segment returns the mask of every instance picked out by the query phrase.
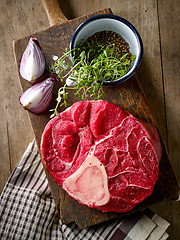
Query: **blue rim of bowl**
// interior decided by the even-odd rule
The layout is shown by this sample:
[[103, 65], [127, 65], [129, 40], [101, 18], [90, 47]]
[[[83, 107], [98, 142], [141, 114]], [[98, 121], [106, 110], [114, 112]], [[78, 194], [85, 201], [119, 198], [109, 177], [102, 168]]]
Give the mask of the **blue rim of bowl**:
[[[74, 43], [77, 35], [80, 31], [83, 28], [89, 23], [97, 19], [108, 18], [117, 20], [124, 23], [126, 25], [132, 30], [135, 35], [136, 38], [139, 46], [140, 51], [137, 62], [136, 61], [136, 66], [135, 66], [133, 71], [132, 72], [130, 71], [125, 75], [123, 77], [116, 80], [112, 82], [103, 82], [104, 85], [115, 85], [119, 83], [123, 82], [127, 80], [135, 73], [141, 62], [143, 54], [143, 44], [140, 35], [136, 29], [130, 22], [125, 19], [121, 17], [116, 15], [106, 14], [100, 14], [87, 19], [81, 24], [79, 26], [75, 31], [72, 37], [70, 44], [70, 49], [71, 51], [74, 47]], [[73, 52], [71, 52], [71, 60], [72, 58]]]

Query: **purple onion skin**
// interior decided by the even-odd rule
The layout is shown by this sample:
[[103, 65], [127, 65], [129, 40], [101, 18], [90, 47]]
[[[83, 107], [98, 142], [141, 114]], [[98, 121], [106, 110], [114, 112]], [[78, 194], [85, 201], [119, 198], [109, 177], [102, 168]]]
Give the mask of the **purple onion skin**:
[[50, 77], [45, 80], [36, 84], [35, 84], [29, 88], [20, 96], [19, 100], [24, 109], [29, 111], [37, 115], [41, 114], [47, 110], [49, 106], [52, 99], [52, 91], [54, 86], [55, 80], [55, 78], [54, 77]]
[[37, 79], [44, 73], [45, 67], [45, 58], [42, 52], [41, 47], [39, 43], [36, 38], [32, 37], [30, 37], [28, 44], [23, 54], [20, 62], [20, 66], [19, 70], [20, 74], [22, 77], [23, 78], [29, 82], [32, 83], [36, 82], [36, 78]]

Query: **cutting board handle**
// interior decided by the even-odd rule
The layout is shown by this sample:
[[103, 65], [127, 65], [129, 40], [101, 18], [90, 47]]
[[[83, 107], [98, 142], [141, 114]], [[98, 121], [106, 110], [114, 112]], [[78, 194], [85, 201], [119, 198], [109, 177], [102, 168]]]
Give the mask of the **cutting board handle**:
[[46, 13], [47, 13], [50, 25], [51, 26], [55, 25], [60, 24], [67, 21], [67, 19], [64, 14], [61, 8], [58, 0], [42, 0], [42, 2], [44, 6]]

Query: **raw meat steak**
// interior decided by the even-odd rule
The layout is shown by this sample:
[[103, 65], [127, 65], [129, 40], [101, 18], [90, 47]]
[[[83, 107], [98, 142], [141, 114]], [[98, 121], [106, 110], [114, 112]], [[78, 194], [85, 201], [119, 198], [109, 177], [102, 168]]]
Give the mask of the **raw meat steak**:
[[41, 152], [43, 163], [58, 184], [72, 197], [80, 203], [90, 207], [99, 209], [105, 212], [127, 212], [133, 208], [152, 193], [154, 185], [158, 177], [159, 169], [159, 163], [161, 156], [161, 147], [157, 131], [153, 126], [143, 121], [138, 119], [118, 106], [105, 101], [83, 101], [77, 102], [60, 114], [60, 117], [54, 117], [46, 126], [42, 136], [41, 145]]

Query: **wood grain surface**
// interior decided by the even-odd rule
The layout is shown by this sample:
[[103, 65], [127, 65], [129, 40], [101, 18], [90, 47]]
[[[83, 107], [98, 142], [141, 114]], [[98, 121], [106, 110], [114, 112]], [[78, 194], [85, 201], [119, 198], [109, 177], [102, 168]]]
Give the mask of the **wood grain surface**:
[[[180, 154], [179, 150], [180, 146], [180, 119], [179, 110], [180, 90], [179, 77], [180, 73], [179, 66], [179, 44], [180, 34], [178, 22], [179, 22], [179, 1], [175, 0], [170, 1], [166, 0], [162, 1], [148, 0], [124, 1], [109, 0], [97, 1], [87, 0], [85, 5], [83, 1], [77, 0], [70, 1], [62, 1], [63, 11], [68, 19], [81, 16], [102, 8], [111, 7], [113, 13], [126, 18], [133, 23], [140, 33], [144, 44], [144, 55], [142, 63], [138, 71], [138, 77], [149, 104], [157, 122], [162, 136], [167, 146], [172, 162], [173, 167], [179, 182], [180, 180], [180, 169], [179, 160]], [[0, 184], [1, 190], [18, 161], [22, 155], [28, 144], [34, 137], [26, 112], [21, 108], [18, 102], [18, 98], [21, 94], [12, 49], [12, 41], [32, 34], [47, 28], [49, 24], [46, 13], [40, 0], [24, 1], [18, 1], [2, 0], [0, 4], [0, 12], [1, 52], [0, 56], [1, 62], [0, 73], [1, 71], [1, 81], [0, 96], [1, 104], [0, 111], [1, 115], [0, 126], [1, 135], [0, 146], [1, 161], [0, 176]], [[180, 224], [179, 220], [180, 212], [180, 206], [179, 202], [173, 202], [169, 200], [165, 200], [150, 207], [153, 210], [171, 223], [168, 232], [170, 235], [170, 239], [179, 239], [180, 235]]]

